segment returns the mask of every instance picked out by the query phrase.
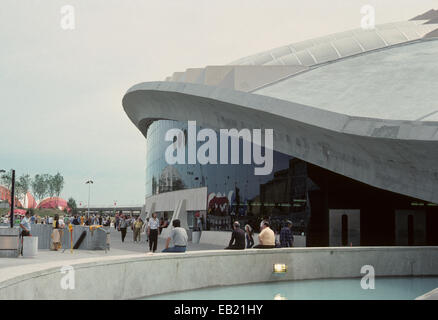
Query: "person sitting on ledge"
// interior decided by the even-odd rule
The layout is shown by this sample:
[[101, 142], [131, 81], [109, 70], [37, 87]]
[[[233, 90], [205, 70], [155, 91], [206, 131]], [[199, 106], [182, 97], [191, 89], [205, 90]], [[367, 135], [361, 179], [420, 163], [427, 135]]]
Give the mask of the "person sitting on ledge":
[[[187, 245], [188, 237], [186, 230], [184, 228], [180, 227], [180, 221], [179, 219], [175, 219], [172, 223], [173, 228], [170, 233], [170, 236], [167, 238], [166, 243], [165, 249], [162, 250], [162, 252], [185, 252], [186, 250]], [[170, 241], [172, 241], [174, 245], [174, 247], [169, 247]]]
[[233, 230], [230, 242], [229, 243], [228, 247], [224, 248], [227, 249], [238, 250], [245, 249], [245, 233], [240, 227], [240, 223], [236, 220], [233, 224]]
[[269, 222], [265, 221], [263, 224], [263, 228], [258, 237], [259, 239], [259, 244], [253, 247], [254, 248], [266, 249], [271, 248], [275, 248], [275, 236], [274, 232], [269, 226]]

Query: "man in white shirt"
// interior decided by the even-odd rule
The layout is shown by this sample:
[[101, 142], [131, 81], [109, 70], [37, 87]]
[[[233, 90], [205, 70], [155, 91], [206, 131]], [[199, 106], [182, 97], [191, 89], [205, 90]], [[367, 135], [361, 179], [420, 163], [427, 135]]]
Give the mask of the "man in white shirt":
[[[187, 245], [188, 237], [187, 233], [185, 229], [180, 227], [180, 220], [176, 219], [172, 222], [173, 228], [171, 231], [169, 236], [166, 241], [166, 246], [164, 250], [161, 251], [163, 252], [185, 252], [186, 250]], [[174, 245], [173, 247], [169, 247], [171, 240]]]
[[21, 245], [21, 255], [23, 255], [23, 237], [26, 236], [31, 236], [31, 216], [30, 211], [27, 211], [20, 223], [21, 235], [22, 240]]
[[30, 216], [31, 216], [29, 211], [27, 211], [24, 218], [21, 220], [20, 225], [21, 231], [22, 236], [30, 236], [31, 228], [31, 223]]
[[159, 224], [160, 226], [159, 220], [156, 213], [153, 213], [151, 218], [148, 223], [148, 229], [147, 231], [149, 239], [149, 245], [150, 251], [156, 252], [157, 248], [158, 232]]

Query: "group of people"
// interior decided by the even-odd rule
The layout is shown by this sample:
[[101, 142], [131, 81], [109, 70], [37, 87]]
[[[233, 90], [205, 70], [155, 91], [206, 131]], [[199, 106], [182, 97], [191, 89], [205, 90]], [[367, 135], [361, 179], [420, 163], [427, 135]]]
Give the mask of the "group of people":
[[[53, 217], [48, 216], [43, 218], [31, 214], [28, 210], [19, 223], [22, 236], [31, 236], [31, 225], [37, 223], [50, 224], [53, 226], [52, 237], [52, 249], [57, 250], [61, 248], [63, 232], [67, 224], [80, 225], [101, 225], [114, 226], [121, 234], [122, 242], [124, 242], [128, 228], [132, 228], [134, 244], [141, 242], [141, 234], [147, 234], [146, 240], [149, 244], [149, 251], [155, 253], [157, 249], [158, 236], [164, 228], [168, 228], [168, 221], [163, 219], [159, 220], [156, 213], [153, 213], [151, 218], [147, 218], [145, 222], [139, 216], [135, 217], [126, 215], [120, 212], [113, 218], [94, 215], [88, 218], [81, 216], [61, 217], [57, 214]], [[253, 248], [266, 249], [280, 247], [293, 247], [294, 238], [292, 231], [292, 222], [288, 220], [283, 226], [278, 235], [272, 228], [268, 219], [264, 219], [260, 224], [260, 232], [258, 236], [258, 244], [254, 246], [254, 229], [247, 223], [243, 229], [238, 221], [233, 222], [233, 231], [228, 245], [225, 249], [241, 250], [247, 248]], [[182, 228], [180, 220], [176, 219], [172, 221], [172, 228], [166, 239], [165, 247], [161, 252], [185, 252], [187, 248], [188, 237], [186, 229]], [[200, 218], [195, 220], [194, 229], [198, 230], [202, 230], [202, 222]], [[173, 246], [169, 245], [173, 242]]]
[[[179, 219], [172, 220], [172, 228], [166, 240], [165, 248], [161, 252], [185, 252], [187, 248], [188, 237], [187, 233], [185, 229], [181, 227], [181, 223]], [[157, 213], [153, 213], [151, 218], [146, 221], [145, 227], [149, 240], [149, 248], [150, 252], [156, 252], [157, 246], [158, 236], [160, 232], [160, 224], [163, 229], [163, 224], [161, 224], [157, 217]], [[169, 246], [172, 241], [173, 246]]]
[[104, 216], [92, 214], [91, 216], [87, 217], [85, 216], [75, 215], [66, 218], [74, 225], [80, 225], [84, 226], [99, 225], [107, 227], [110, 227], [113, 222], [113, 219], [109, 216]]
[[[233, 231], [228, 246], [224, 249], [236, 249], [255, 248], [264, 249], [286, 247], [293, 247], [294, 238], [292, 231], [292, 222], [287, 220], [278, 234], [272, 229], [268, 219], [264, 219], [260, 224], [260, 232], [258, 236], [258, 244], [254, 246], [254, 229], [247, 223], [243, 230], [237, 220], [233, 224]], [[120, 212], [116, 217], [116, 227], [121, 233], [123, 243], [129, 226], [133, 231], [134, 242], [140, 242], [140, 236], [142, 233], [147, 234], [147, 241], [149, 244], [149, 251], [155, 253], [157, 249], [158, 236], [161, 232], [163, 228], [167, 227], [167, 223], [163, 223], [163, 219], [159, 220], [156, 213], [153, 213], [151, 218], [147, 218], [144, 222], [140, 217], [132, 218], [128, 217]], [[162, 252], [185, 252], [187, 248], [188, 236], [186, 230], [182, 228], [180, 220], [176, 219], [172, 221], [172, 229], [166, 239], [165, 248]], [[196, 216], [194, 226], [194, 230], [202, 230], [202, 220]], [[172, 248], [170, 245], [171, 241], [173, 244]]]
[[[52, 232], [51, 236], [52, 240], [51, 245], [51, 250], [57, 251], [62, 248], [62, 239], [64, 231], [66, 224], [64, 219], [60, 219], [59, 215], [55, 214], [54, 216], [47, 220], [47, 224], [50, 223], [52, 224]], [[35, 220], [31, 219], [35, 216], [32, 216], [30, 211], [28, 210], [22, 218], [19, 224], [20, 230], [21, 239], [24, 237], [31, 236], [32, 224], [35, 224]], [[23, 246], [21, 246], [21, 255], [23, 252]]]
[[[158, 240], [158, 236], [162, 231], [163, 229], [168, 227], [168, 222], [164, 219], [158, 219], [157, 214], [153, 213], [151, 218], [147, 218], [145, 222], [139, 217], [135, 218], [129, 218], [121, 212], [117, 215], [115, 225], [117, 230], [121, 232], [122, 242], [124, 242], [128, 228], [131, 227], [133, 234], [134, 242], [140, 242], [142, 233], [147, 234], [147, 241], [149, 244], [149, 251], [154, 253], [157, 249]], [[186, 231], [183, 227], [182, 229], [180, 220], [176, 219], [172, 222], [172, 228], [166, 241], [165, 249], [161, 252], [185, 252], [187, 247], [188, 236]], [[172, 248], [170, 245], [171, 241], [173, 244]]]
[[260, 227], [261, 231], [258, 236], [259, 244], [254, 247], [253, 228], [249, 224], [245, 225], [244, 231], [240, 226], [240, 224], [237, 220], [233, 224], [233, 230], [229, 245], [224, 249], [241, 250], [247, 248], [254, 248], [265, 249], [285, 247], [293, 247], [293, 243], [294, 239], [292, 231], [292, 222], [288, 220], [282, 228], [279, 235], [279, 239], [277, 239], [275, 232], [271, 229], [269, 221], [265, 219], [261, 222]]
[[[109, 216], [94, 215], [94, 214], [87, 218], [86, 216], [81, 215], [70, 215], [66, 214], [58, 218], [67, 224], [71, 223], [74, 225], [80, 225], [84, 226], [95, 225], [109, 226], [113, 223], [113, 219]], [[30, 224], [53, 224], [54, 219], [54, 215], [41, 216], [38, 214], [31, 215], [33, 214], [28, 210], [30, 217]], [[6, 216], [0, 217], [0, 223], [6, 224], [10, 223], [10, 217], [5, 215]], [[25, 216], [19, 215], [14, 215], [14, 224], [19, 224], [24, 217]]]

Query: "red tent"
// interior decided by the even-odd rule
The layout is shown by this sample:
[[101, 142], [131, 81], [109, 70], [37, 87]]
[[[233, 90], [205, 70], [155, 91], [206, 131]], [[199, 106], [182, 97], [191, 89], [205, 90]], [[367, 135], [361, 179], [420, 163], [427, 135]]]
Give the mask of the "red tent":
[[37, 208], [40, 209], [57, 209], [62, 210], [67, 209], [67, 211], [70, 211], [70, 208], [68, 206], [67, 201], [61, 198], [55, 197], [51, 197], [53, 198], [47, 198], [43, 200], [38, 204]]
[[[10, 203], [11, 194], [9, 190], [3, 186], [0, 186], [0, 201], [5, 200], [6, 200]], [[15, 197], [15, 204], [19, 207], [23, 207], [21, 203], [18, 199], [19, 198]]]
[[[26, 212], [26, 210], [20, 209], [14, 209], [14, 216], [17, 215], [24, 216]], [[10, 211], [9, 210], [8, 215], [10, 215]]]

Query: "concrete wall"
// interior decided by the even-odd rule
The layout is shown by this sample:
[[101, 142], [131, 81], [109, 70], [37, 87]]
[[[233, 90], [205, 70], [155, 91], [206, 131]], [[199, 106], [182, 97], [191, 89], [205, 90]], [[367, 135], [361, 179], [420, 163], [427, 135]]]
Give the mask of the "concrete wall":
[[[254, 249], [239, 251], [222, 250], [189, 252], [181, 254], [157, 254], [150, 256], [142, 254], [127, 256], [112, 256], [81, 260], [59, 261], [50, 264], [4, 268], [0, 274], [0, 299], [132, 299], [152, 295], [207, 287], [278, 281], [333, 278], [348, 278], [361, 277], [360, 270], [363, 265], [373, 265], [376, 276], [438, 276], [438, 247], [340, 247], [334, 248]], [[65, 290], [60, 287], [61, 279], [65, 276], [59, 269], [67, 263], [75, 268], [75, 290]], [[274, 263], [285, 263], [288, 267], [288, 273], [280, 275], [272, 274]]]
[[0, 257], [17, 257], [19, 254], [19, 229], [15, 227], [16, 228], [12, 228], [2, 225], [4, 226], [0, 226]]
[[146, 211], [149, 217], [152, 211], [162, 212], [163, 211], [175, 211], [175, 210], [180, 200], [185, 200], [185, 209], [189, 211], [204, 210], [206, 209], [207, 194], [207, 190], [206, 186], [201, 188], [197, 188], [174, 191], [151, 196], [146, 198], [145, 204], [146, 206]]
[[348, 238], [347, 245], [360, 246], [360, 210], [354, 209], [335, 209], [337, 210], [331, 209], [329, 211], [329, 246], [342, 246], [342, 216], [346, 215], [348, 218]]
[[408, 226], [408, 219], [409, 215], [412, 215], [413, 221], [413, 245], [426, 245], [426, 214], [424, 211], [404, 210], [395, 210], [395, 237], [396, 245], [402, 246], [409, 245], [408, 242], [409, 235]]
[[438, 288], [435, 289], [421, 296], [416, 298], [416, 300], [438, 300]]
[[[152, 213], [155, 212], [172, 211], [173, 213], [172, 217], [169, 222], [169, 226], [171, 226], [174, 219], [179, 219], [181, 222], [181, 227], [185, 228], [189, 232], [188, 220], [187, 215], [187, 211], [199, 211], [206, 210], [207, 200], [207, 187], [203, 187], [199, 188], [196, 188], [174, 191], [151, 196], [146, 198], [144, 209], [144, 211], [141, 216], [144, 222], [147, 217], [151, 217]], [[165, 228], [159, 236], [163, 238], [167, 238], [171, 228]], [[189, 233], [189, 239], [191, 239], [191, 233]]]

